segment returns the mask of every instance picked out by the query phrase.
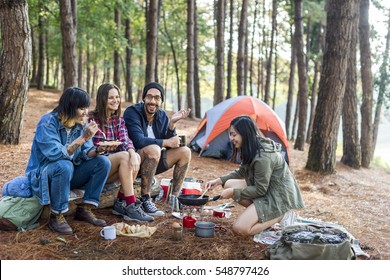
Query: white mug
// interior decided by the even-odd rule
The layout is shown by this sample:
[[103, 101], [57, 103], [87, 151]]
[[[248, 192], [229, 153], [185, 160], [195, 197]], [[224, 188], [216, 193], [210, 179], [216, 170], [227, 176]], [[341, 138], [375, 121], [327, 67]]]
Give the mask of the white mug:
[[100, 231], [100, 235], [105, 239], [108, 240], [112, 240], [116, 238], [116, 228], [113, 226], [106, 226]]

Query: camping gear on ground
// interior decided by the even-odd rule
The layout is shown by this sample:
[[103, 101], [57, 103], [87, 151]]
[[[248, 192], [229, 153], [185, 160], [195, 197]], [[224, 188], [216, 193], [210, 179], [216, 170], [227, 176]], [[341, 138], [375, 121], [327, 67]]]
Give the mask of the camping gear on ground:
[[215, 233], [215, 223], [209, 222], [196, 222], [195, 225], [195, 235], [199, 237], [206, 237], [204, 238], [214, 237]]
[[200, 153], [201, 156], [225, 159], [230, 159], [233, 151], [233, 147], [229, 139], [228, 130], [231, 120], [236, 117], [243, 115], [249, 115], [256, 123], [261, 132], [267, 137], [282, 145], [282, 152], [287, 162], [289, 159], [288, 151], [289, 145], [285, 131], [285, 124], [269, 106], [259, 99], [249, 96], [239, 96], [225, 100], [218, 104], [206, 112], [204, 117], [197, 129], [195, 135], [188, 146], [193, 150]]
[[191, 216], [185, 216], [183, 219], [183, 227], [186, 228], [194, 228], [195, 226], [195, 222], [196, 224], [197, 220], [195, 217]]
[[3, 196], [0, 201], [0, 218], [5, 219], [15, 225], [18, 231], [22, 231], [35, 228], [39, 226], [38, 219], [40, 218], [43, 208], [43, 207], [39, 202], [38, 198], [34, 196], [26, 198], [21, 197]]
[[295, 224], [285, 228], [282, 232], [280, 239], [273, 244], [269, 246], [270, 257], [273, 260], [342, 260], [355, 259], [355, 255], [352, 246], [351, 237], [348, 233], [337, 227], [329, 226], [323, 226], [315, 224]]
[[100, 234], [105, 240], [114, 240], [116, 237], [116, 230], [115, 226], [106, 226], [101, 229]]
[[213, 216], [216, 217], [221, 218], [225, 217], [226, 214], [225, 211], [217, 210], [214, 209], [213, 212]]
[[180, 195], [179, 197], [178, 195], [178, 199], [181, 204], [188, 206], [201, 206], [205, 204], [210, 201], [215, 201], [219, 199], [221, 195], [217, 195], [211, 198], [208, 197], [210, 196], [203, 196], [203, 198], [198, 198], [201, 196], [199, 195]]
[[172, 232], [173, 240], [177, 241], [181, 241], [183, 238], [183, 229], [181, 225], [179, 223], [175, 222], [172, 225]]
[[25, 198], [33, 196], [32, 195], [32, 191], [28, 178], [24, 176], [19, 176], [7, 182], [3, 185], [2, 192], [2, 196], [25, 197]]

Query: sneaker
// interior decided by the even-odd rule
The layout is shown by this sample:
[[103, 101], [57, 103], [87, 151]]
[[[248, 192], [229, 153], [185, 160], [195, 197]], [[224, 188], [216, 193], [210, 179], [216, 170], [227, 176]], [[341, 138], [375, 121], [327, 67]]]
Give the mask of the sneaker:
[[143, 210], [140, 202], [133, 203], [128, 205], [127, 206], [125, 200], [116, 199], [113, 207], [112, 214], [122, 216], [123, 219], [127, 221], [144, 222], [148, 222], [155, 221], [153, 217], [146, 214]]
[[292, 225], [293, 224], [296, 222], [297, 216], [295, 212], [291, 210], [287, 212], [286, 212], [283, 217], [281, 221], [279, 223], [282, 230], [288, 226]]
[[75, 220], [84, 221], [94, 225], [103, 227], [107, 225], [105, 220], [101, 219], [98, 219], [93, 213], [91, 209], [91, 206], [87, 205], [82, 205], [84, 206], [79, 206], [76, 208], [76, 212], [74, 218]]
[[50, 214], [49, 223], [49, 228], [53, 231], [62, 234], [73, 234], [73, 230], [72, 229], [67, 222], [62, 214], [58, 214], [52, 213]]
[[142, 207], [145, 213], [151, 216], [164, 216], [164, 212], [160, 210], [158, 210], [154, 203], [153, 203], [151, 198], [146, 199], [144, 200], [141, 196]]
[[168, 200], [168, 204], [172, 207], [172, 212], [179, 212], [182, 208], [182, 204], [179, 202], [178, 197], [174, 195], [170, 195]]

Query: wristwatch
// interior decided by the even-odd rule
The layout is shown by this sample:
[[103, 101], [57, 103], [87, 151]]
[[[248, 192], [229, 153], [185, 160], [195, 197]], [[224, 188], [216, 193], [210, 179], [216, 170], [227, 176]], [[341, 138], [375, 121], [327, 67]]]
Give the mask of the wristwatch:
[[106, 152], [104, 150], [100, 151], [99, 150], [100, 146], [98, 146], [95, 151], [96, 151], [97, 154], [102, 155]]

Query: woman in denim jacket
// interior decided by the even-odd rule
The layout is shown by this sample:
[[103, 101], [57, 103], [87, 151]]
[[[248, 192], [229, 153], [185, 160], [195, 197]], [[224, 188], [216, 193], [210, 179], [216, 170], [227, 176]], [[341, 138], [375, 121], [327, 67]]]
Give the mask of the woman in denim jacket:
[[58, 106], [53, 111], [46, 114], [42, 117], [37, 125], [32, 145], [30, 158], [26, 170], [26, 174], [32, 187], [33, 195], [37, 196], [42, 205], [50, 204], [51, 210], [49, 226], [52, 230], [61, 234], [72, 234], [73, 231], [62, 214], [67, 212], [70, 192], [70, 188], [83, 188], [85, 191], [82, 204], [77, 207], [74, 219], [84, 221], [97, 226], [105, 226], [106, 222], [95, 217], [91, 211], [92, 207], [98, 206], [101, 193], [110, 170], [111, 163], [106, 157], [98, 156], [98, 151], [91, 140], [97, 130], [96, 122], [85, 125], [90, 99], [86, 91], [76, 87], [70, 87], [64, 91], [60, 98]]
[[281, 145], [268, 138], [262, 137], [254, 121], [248, 116], [241, 116], [232, 120], [230, 124], [229, 133], [230, 140], [234, 146], [235, 152], [239, 152], [241, 156], [241, 165], [237, 170], [206, 183], [206, 187], [211, 189], [221, 184], [224, 188], [221, 194], [222, 198], [232, 198], [246, 208], [238, 217], [233, 225], [233, 229], [237, 234], [246, 235], [253, 235], [261, 232], [277, 223], [283, 228], [294, 223], [296, 219], [296, 214], [291, 210], [305, 207], [304, 205], [298, 185], [285, 160], [281, 153]]

